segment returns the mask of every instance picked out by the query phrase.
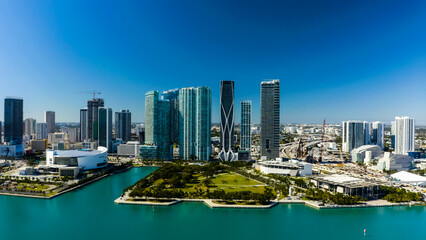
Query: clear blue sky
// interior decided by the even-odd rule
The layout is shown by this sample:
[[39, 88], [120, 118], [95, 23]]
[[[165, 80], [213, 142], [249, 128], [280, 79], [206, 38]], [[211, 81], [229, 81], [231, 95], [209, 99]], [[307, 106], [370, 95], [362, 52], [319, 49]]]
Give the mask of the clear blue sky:
[[[161, 1], [97, 1], [79, 0], [59, 1], [3, 0], [0, 4], [0, 97], [19, 96], [24, 98], [24, 118], [33, 117], [41, 122], [44, 110], [56, 111], [56, 121], [79, 121], [79, 111], [91, 96], [80, 92], [95, 89], [101, 92], [106, 104], [114, 110], [131, 109], [133, 121], [144, 121], [144, 93], [150, 90], [163, 90], [200, 85], [212, 87], [213, 122], [219, 122], [219, 94], [220, 80], [235, 80], [236, 120], [240, 119], [240, 100], [253, 100], [253, 121], [260, 122], [260, 82], [264, 79], [279, 78], [281, 82], [281, 123], [321, 123], [325, 116], [330, 123], [345, 120], [377, 120], [389, 122], [397, 115], [406, 115], [416, 118], [417, 124], [426, 124], [426, 1], [340, 1], [246, 1], [199, 1]], [[0, 106], [0, 119], [3, 120], [3, 102]]]

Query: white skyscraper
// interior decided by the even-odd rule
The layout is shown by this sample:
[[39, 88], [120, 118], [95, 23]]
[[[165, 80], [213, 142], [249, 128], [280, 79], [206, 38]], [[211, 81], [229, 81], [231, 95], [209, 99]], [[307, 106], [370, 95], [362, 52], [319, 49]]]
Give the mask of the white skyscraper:
[[409, 151], [414, 151], [415, 131], [415, 120], [406, 116], [404, 117], [396, 117], [395, 120], [395, 153], [398, 154], [403, 154], [407, 155]]

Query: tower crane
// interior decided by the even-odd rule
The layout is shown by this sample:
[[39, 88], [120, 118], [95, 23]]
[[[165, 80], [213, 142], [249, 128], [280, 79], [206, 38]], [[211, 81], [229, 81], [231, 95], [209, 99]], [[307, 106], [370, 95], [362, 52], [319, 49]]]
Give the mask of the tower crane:
[[324, 118], [323, 125], [323, 129], [321, 143], [320, 154], [320, 158], [319, 156], [318, 162], [322, 162], [323, 149], [324, 145], [324, 140], [325, 130], [326, 118]]
[[96, 94], [100, 95], [101, 93], [102, 92], [97, 92], [94, 90], [90, 91], [88, 91], [80, 92], [78, 93], [85, 94], [91, 94], [93, 97], [94, 100], [96, 98]]

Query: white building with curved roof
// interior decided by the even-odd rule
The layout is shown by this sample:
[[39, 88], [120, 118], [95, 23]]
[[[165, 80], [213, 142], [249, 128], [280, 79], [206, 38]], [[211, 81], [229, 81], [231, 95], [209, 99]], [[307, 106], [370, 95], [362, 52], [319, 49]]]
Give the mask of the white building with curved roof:
[[372, 159], [381, 157], [383, 154], [383, 152], [380, 146], [376, 145], [364, 145], [357, 148], [356, 148], [351, 151], [352, 162], [356, 162], [369, 164]]
[[83, 149], [77, 150], [46, 150], [46, 164], [50, 167], [78, 167], [82, 170], [87, 170], [101, 168], [107, 166], [107, 154], [108, 150], [104, 147], [98, 147], [98, 149], [96, 150]]

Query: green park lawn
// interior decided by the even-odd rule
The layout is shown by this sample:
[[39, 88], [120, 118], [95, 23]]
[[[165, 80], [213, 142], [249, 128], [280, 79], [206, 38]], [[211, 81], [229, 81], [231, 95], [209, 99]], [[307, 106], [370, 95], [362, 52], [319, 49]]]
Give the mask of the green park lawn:
[[211, 178], [213, 185], [206, 187], [201, 183], [207, 178], [200, 175], [195, 175], [198, 179], [197, 183], [193, 183], [187, 184], [186, 188], [182, 188], [182, 191], [187, 192], [194, 192], [198, 189], [208, 190], [212, 191], [220, 189], [226, 192], [249, 191], [255, 193], [264, 193], [266, 185], [265, 184], [245, 177], [235, 173], [223, 173], [221, 174], [215, 175]]
[[42, 191], [49, 188], [49, 185], [44, 185], [33, 183], [21, 183], [19, 184], [18, 184], [17, 188], [19, 189], [28, 190], [26, 191], [30, 190], [33, 190]]

